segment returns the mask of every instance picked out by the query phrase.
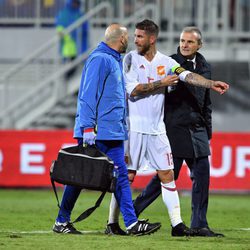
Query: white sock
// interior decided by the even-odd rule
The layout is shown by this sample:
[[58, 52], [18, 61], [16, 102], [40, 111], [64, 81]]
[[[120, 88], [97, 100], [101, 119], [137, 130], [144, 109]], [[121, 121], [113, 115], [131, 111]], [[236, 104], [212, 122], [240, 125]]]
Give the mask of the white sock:
[[175, 181], [173, 181], [169, 183], [161, 183], [162, 197], [163, 201], [166, 206], [167, 207], [171, 223], [172, 226], [174, 227], [180, 223], [182, 222], [180, 211], [180, 205], [178, 193], [176, 189]]
[[109, 215], [108, 224], [113, 223], [118, 223], [119, 221], [119, 216], [120, 210], [114, 194], [112, 192], [111, 202], [110, 200]]

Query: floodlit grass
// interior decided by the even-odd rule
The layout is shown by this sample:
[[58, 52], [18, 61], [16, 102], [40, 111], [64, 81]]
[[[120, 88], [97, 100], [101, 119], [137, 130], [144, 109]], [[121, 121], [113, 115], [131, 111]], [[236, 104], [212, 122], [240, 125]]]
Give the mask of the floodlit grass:
[[[2, 189], [0, 192], [0, 249], [21, 249], [25, 250], [30, 249], [40, 250], [59, 249], [61, 250], [68, 249], [72, 250], [77, 249], [117, 249], [121, 250], [126, 249], [132, 250], [167, 249], [233, 249], [250, 249], [250, 200], [249, 196], [232, 196], [210, 195], [209, 213], [208, 215], [210, 226], [214, 230], [225, 234], [226, 238], [206, 238], [170, 237], [171, 230], [166, 208], [164, 206], [160, 197], [142, 214], [140, 218], [149, 218], [152, 223], [158, 221], [162, 223], [161, 229], [152, 235], [140, 237], [108, 236], [103, 234], [104, 228], [106, 224], [108, 213], [110, 194], [107, 194], [101, 205], [90, 217], [83, 221], [75, 224], [78, 229], [85, 232], [83, 235], [60, 235], [52, 233], [51, 229], [53, 225], [58, 211], [54, 194], [52, 190], [14, 190]], [[74, 210], [72, 215], [72, 219], [76, 218], [83, 210], [93, 205], [100, 194], [99, 192], [82, 192]], [[190, 197], [186, 196], [181, 196], [182, 217], [188, 226], [190, 219]], [[63, 192], [59, 192], [60, 198]], [[122, 218], [120, 220], [123, 227]], [[136, 192], [132, 195], [136, 196]]]

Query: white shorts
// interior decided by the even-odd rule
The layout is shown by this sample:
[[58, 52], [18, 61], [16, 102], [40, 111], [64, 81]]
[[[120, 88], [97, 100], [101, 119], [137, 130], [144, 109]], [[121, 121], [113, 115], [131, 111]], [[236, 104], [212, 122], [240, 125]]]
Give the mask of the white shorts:
[[150, 165], [153, 169], [158, 170], [168, 170], [174, 168], [173, 161], [172, 153], [168, 138], [166, 134], [154, 135], [144, 134], [130, 131], [129, 135], [128, 146], [128, 154], [129, 158], [128, 169], [133, 170], [139, 170], [139, 168], [143, 168], [146, 163]]

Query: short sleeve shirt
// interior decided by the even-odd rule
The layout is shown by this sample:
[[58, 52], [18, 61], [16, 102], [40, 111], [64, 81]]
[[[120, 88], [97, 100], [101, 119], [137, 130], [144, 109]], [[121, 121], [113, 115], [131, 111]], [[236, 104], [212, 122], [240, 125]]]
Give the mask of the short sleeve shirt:
[[128, 119], [130, 131], [148, 134], [161, 134], [166, 132], [164, 122], [163, 123], [164, 108], [165, 88], [161, 88], [149, 94], [141, 96], [131, 97], [130, 95], [134, 89], [139, 83], [146, 84], [150, 82], [154, 82], [160, 80], [168, 75], [172, 75], [172, 68], [179, 66], [177, 62], [171, 58], [163, 54], [158, 51], [157, 52], [152, 61], [148, 61], [144, 56], [138, 54], [137, 51], [132, 51], [126, 55], [123, 62], [124, 66], [123, 68], [125, 81], [126, 85], [126, 90], [128, 94], [128, 109], [129, 119]]

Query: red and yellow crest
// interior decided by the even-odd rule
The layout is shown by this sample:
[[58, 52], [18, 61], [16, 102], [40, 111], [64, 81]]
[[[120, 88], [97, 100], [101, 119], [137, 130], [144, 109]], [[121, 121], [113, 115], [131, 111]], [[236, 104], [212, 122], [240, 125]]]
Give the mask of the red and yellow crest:
[[162, 76], [166, 74], [165, 71], [165, 66], [158, 66], [157, 69], [157, 74], [160, 76]]

